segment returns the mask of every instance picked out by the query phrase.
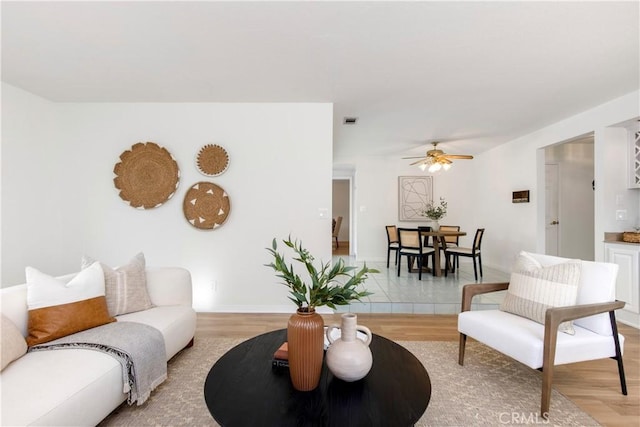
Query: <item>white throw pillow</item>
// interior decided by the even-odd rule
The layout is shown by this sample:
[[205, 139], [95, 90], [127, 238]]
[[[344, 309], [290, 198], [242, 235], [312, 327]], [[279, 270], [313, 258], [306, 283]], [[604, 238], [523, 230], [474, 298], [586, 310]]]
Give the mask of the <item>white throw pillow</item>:
[[104, 275], [99, 263], [95, 263], [67, 281], [45, 274], [32, 267], [26, 267], [28, 322], [28, 335], [26, 341], [29, 346], [43, 343], [91, 328], [115, 321], [108, 313], [105, 296]]
[[26, 341], [14, 323], [4, 315], [1, 315], [0, 322], [0, 338], [1, 342], [0, 349], [0, 362], [1, 366], [0, 371], [10, 364], [11, 362], [20, 358], [27, 352], [27, 345]]
[[[140, 252], [125, 265], [114, 269], [100, 262], [100, 264], [104, 272], [105, 288], [105, 292], [108, 309], [110, 314], [114, 316], [145, 310], [153, 307], [147, 288], [146, 277], [146, 268], [144, 254]], [[87, 256], [83, 256], [82, 261], [82, 268], [84, 269], [96, 262], [91, 258]]]
[[[567, 262], [544, 267], [536, 260], [525, 253], [521, 253], [515, 263], [506, 295], [499, 309], [528, 318], [544, 325], [547, 308], [556, 307], [571, 306], [576, 304], [581, 271], [581, 260], [571, 260]], [[571, 335], [575, 334], [572, 321], [562, 322], [559, 328], [560, 331]]]

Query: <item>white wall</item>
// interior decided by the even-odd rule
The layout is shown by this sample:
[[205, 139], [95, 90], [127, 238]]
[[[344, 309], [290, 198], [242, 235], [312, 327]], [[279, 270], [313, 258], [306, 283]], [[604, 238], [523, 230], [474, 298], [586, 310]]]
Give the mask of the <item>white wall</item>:
[[[317, 259], [329, 260], [331, 256], [330, 218], [319, 219], [319, 209], [331, 209], [332, 147], [332, 104], [62, 104], [52, 103], [3, 83], [2, 104], [2, 286], [24, 282], [24, 266], [30, 265], [54, 275], [78, 270], [81, 255], [86, 253], [113, 266], [125, 263], [139, 251], [144, 252], [149, 266], [174, 265], [191, 270], [194, 284], [194, 306], [199, 311], [290, 311], [295, 307], [286, 298], [286, 290], [264, 264], [271, 261], [266, 250], [274, 237], [298, 236]], [[140, 141], [152, 141], [166, 147], [176, 159], [181, 171], [180, 185], [175, 195], [161, 207], [149, 210], [135, 210], [121, 200], [113, 184], [113, 168], [122, 152]], [[183, 197], [189, 187], [199, 181], [211, 181], [223, 187], [231, 198], [231, 215], [222, 227], [212, 231], [196, 230], [185, 220], [182, 210]], [[229, 152], [230, 168], [220, 177], [205, 177], [195, 168], [195, 156], [201, 145], [219, 143]]]
[[[482, 153], [470, 161], [456, 161], [450, 171], [438, 173], [434, 180], [434, 197], [446, 197], [450, 210], [444, 222], [462, 227], [470, 235], [460, 239], [462, 245], [469, 245], [475, 228], [486, 227], [482, 245], [483, 265], [509, 271], [515, 255], [521, 250], [544, 252], [544, 202], [539, 189], [544, 187], [544, 147], [594, 132], [595, 173], [596, 189], [594, 196], [595, 225], [593, 246], [596, 260], [604, 260], [602, 240], [605, 231], [621, 231], [633, 224], [615, 220], [615, 194], [623, 195], [630, 219], [639, 216], [640, 191], [626, 189], [626, 157], [621, 148], [626, 134], [624, 129], [612, 126], [640, 115], [640, 93], [636, 91]], [[383, 261], [386, 256], [386, 241], [384, 225], [397, 224], [397, 177], [403, 175], [421, 175], [420, 169], [411, 167], [397, 155], [392, 157], [346, 158], [337, 159], [342, 163], [356, 165], [356, 197], [355, 204], [358, 208], [358, 259]], [[530, 203], [511, 203], [512, 191], [530, 190]]]

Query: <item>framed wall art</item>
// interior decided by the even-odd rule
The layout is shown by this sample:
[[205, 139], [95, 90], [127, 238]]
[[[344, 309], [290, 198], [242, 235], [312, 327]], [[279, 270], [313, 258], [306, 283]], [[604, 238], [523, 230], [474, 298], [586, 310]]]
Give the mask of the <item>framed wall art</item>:
[[421, 216], [421, 212], [427, 204], [433, 200], [433, 181], [431, 176], [398, 176], [398, 221], [425, 221], [425, 217]]

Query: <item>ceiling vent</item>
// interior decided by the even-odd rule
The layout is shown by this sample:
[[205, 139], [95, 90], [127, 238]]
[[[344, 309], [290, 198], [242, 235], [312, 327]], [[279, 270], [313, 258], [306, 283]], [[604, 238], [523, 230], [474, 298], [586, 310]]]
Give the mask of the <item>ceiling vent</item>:
[[358, 118], [356, 117], [344, 117], [343, 120], [343, 124], [346, 125], [355, 125], [357, 122]]

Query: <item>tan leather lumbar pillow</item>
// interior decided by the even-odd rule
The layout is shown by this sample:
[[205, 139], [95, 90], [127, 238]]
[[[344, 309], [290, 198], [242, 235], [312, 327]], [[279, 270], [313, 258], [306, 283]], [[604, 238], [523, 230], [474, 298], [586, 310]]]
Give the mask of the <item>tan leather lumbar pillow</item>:
[[108, 323], [116, 321], [108, 312], [105, 295], [104, 274], [98, 262], [83, 270], [67, 282], [43, 273], [32, 267], [26, 267], [28, 319], [28, 329], [27, 344], [31, 346], [60, 338], [78, 332]]

